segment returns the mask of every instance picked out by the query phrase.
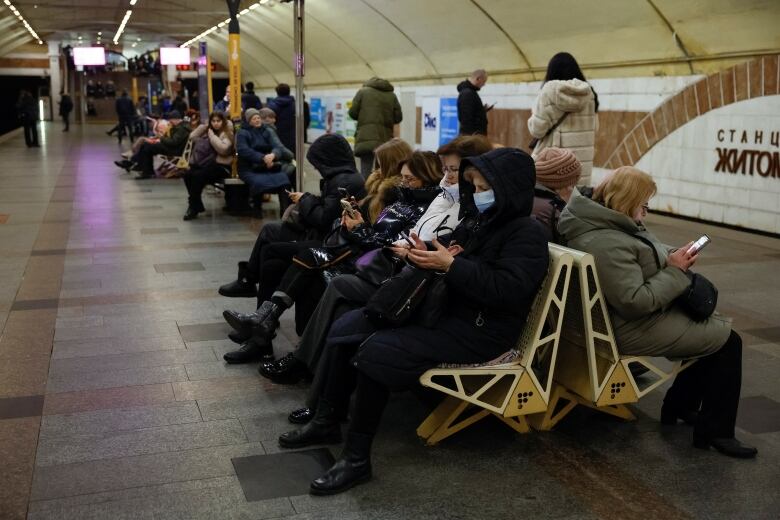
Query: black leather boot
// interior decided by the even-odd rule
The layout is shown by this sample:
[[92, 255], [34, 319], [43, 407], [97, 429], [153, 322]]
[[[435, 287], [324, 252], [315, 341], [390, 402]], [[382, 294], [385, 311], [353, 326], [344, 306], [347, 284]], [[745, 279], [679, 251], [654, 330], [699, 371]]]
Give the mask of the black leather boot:
[[754, 458], [758, 452], [756, 448], [745, 444], [735, 438], [703, 438], [694, 436], [693, 446], [697, 448], [707, 450], [710, 446], [714, 448], [719, 452], [725, 455], [736, 458]]
[[259, 341], [255, 338], [252, 338], [243, 343], [239, 349], [234, 351], [229, 352], [223, 355], [223, 359], [230, 364], [240, 364], [271, 359], [273, 359], [273, 347], [271, 341]]
[[257, 297], [257, 288], [255, 283], [249, 281], [248, 276], [248, 262], [238, 262], [238, 279], [232, 282], [221, 286], [218, 291], [220, 295], [228, 297]]
[[359, 484], [369, 481], [372, 476], [372, 471], [370, 459], [370, 453], [373, 437], [372, 435], [349, 432], [340, 458], [324, 475], [310, 483], [310, 493], [314, 495], [330, 495], [343, 492]]
[[279, 445], [283, 448], [299, 448], [319, 444], [331, 444], [341, 442], [341, 433], [340, 424], [335, 409], [331, 404], [321, 398], [318, 404], [317, 411], [313, 419], [300, 429], [284, 433], [278, 439]]
[[235, 343], [242, 344], [251, 338], [251, 335], [244, 335], [236, 331], [233, 331], [228, 334], [228, 338]]
[[293, 353], [288, 353], [287, 355], [275, 361], [261, 364], [258, 369], [260, 374], [277, 384], [295, 384], [310, 375], [306, 364], [298, 360]]
[[288, 421], [293, 424], [306, 424], [311, 421], [314, 416], [316, 412], [313, 409], [306, 407], [294, 410], [288, 415]]
[[183, 218], [184, 221], [188, 221], [197, 218], [199, 212], [194, 208], [191, 206], [189, 206]]
[[270, 301], [265, 301], [261, 305], [254, 313], [244, 314], [229, 310], [223, 311], [223, 316], [227, 323], [237, 331], [242, 334], [250, 334], [256, 337], [261, 337], [270, 339], [274, 334], [279, 325], [278, 318], [286, 309]]

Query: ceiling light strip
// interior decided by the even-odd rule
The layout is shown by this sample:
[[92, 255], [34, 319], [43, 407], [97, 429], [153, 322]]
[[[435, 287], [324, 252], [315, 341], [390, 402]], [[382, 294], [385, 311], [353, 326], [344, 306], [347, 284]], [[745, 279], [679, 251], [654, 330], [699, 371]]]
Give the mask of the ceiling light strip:
[[[229, 23], [230, 19], [228, 17], [227, 19], [202, 32], [198, 35], [180, 45], [181, 48], [188, 47], [207, 36], [213, 32], [223, 27]], [[261, 0], [242, 10], [237, 16], [239, 18], [260, 6], [268, 4], [270, 0]]]
[[10, 0], [3, 0], [4, 4], [8, 7], [15, 17], [16, 16], [18, 18], [25, 28], [36, 41], [40, 45], [44, 44], [42, 40], [19, 11], [13, 4]]
[[132, 10], [128, 9], [125, 14], [115, 35], [113, 39], [113, 42], [115, 45], [118, 44], [119, 39], [124, 30], [126, 25], [130, 18], [132, 14]]

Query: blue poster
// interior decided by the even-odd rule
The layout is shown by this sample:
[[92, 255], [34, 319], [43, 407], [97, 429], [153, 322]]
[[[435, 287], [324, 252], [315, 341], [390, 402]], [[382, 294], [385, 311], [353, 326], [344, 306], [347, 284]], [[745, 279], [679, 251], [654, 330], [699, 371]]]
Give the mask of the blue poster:
[[325, 107], [323, 106], [321, 98], [315, 98], [317, 97], [311, 99], [310, 104], [310, 114], [311, 118], [310, 123], [310, 128], [315, 129], [325, 129]]
[[440, 98], [440, 112], [439, 125], [440, 129], [439, 138], [439, 144], [440, 146], [449, 142], [457, 136], [458, 132], [458, 121], [457, 98]]

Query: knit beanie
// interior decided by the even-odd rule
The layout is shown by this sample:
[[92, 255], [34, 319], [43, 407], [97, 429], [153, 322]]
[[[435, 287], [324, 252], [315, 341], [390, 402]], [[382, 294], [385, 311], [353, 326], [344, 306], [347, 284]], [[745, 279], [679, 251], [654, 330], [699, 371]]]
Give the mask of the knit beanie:
[[581, 164], [575, 156], [570, 150], [566, 149], [550, 147], [544, 149], [537, 155], [535, 160], [536, 176], [536, 181], [546, 187], [554, 190], [571, 186], [576, 185], [581, 175]]
[[250, 108], [245, 111], [245, 119], [247, 122], [250, 121], [252, 117], [256, 115], [260, 116], [260, 114], [259, 110], [252, 108]]

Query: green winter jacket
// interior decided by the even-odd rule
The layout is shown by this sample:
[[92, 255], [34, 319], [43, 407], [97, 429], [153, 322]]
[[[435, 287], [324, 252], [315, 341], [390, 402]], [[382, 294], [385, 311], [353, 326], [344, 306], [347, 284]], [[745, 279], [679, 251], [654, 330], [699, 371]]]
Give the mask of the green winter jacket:
[[367, 81], [361, 89], [356, 93], [348, 113], [351, 118], [357, 121], [357, 126], [354, 151], [355, 155], [365, 155], [372, 152], [378, 146], [390, 140], [393, 136], [393, 125], [402, 122], [402, 111], [399, 101], [393, 92], [394, 88], [392, 84], [386, 80], [374, 77]]
[[165, 155], [178, 156], [182, 154], [186, 145], [187, 141], [189, 137], [190, 129], [184, 121], [179, 124], [171, 127], [169, 135], [160, 138], [159, 142], [165, 149]]
[[[559, 220], [559, 231], [566, 246], [593, 254], [601, 287], [609, 308], [619, 352], [625, 355], [659, 356], [677, 359], [700, 357], [717, 351], [728, 339], [731, 328], [730, 320], [717, 314], [702, 322], [694, 322], [675, 301], [690, 286], [690, 280], [683, 271], [666, 263], [667, 257], [672, 250], [644, 228], [628, 217], [581, 195], [575, 191]], [[652, 243], [661, 265], [659, 269], [652, 247], [635, 237], [640, 235]]]

